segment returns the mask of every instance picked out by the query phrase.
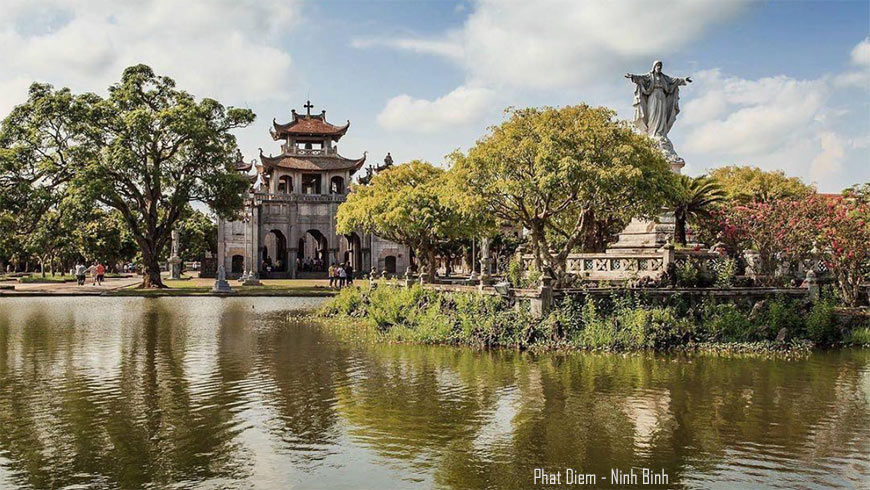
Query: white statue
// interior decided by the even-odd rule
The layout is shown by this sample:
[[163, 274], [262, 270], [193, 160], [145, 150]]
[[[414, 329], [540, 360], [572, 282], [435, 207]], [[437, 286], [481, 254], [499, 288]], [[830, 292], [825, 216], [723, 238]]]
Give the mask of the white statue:
[[673, 162], [683, 163], [682, 159], [677, 155], [668, 137], [668, 133], [672, 127], [679, 112], [679, 86], [692, 82], [690, 77], [680, 78], [668, 76], [662, 72], [662, 62], [657, 60], [649, 73], [640, 75], [626, 74], [625, 78], [629, 79], [636, 84], [634, 102], [635, 114], [634, 123], [639, 129], [657, 141], [668, 159]]

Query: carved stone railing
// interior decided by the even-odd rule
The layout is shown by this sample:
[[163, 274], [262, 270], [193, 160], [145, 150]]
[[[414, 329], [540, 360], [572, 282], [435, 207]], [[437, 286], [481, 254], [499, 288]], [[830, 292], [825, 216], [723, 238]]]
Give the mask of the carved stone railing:
[[294, 145], [282, 144], [282, 150], [286, 155], [305, 156], [327, 156], [336, 155], [338, 151], [337, 146], [329, 148], [311, 149], [299, 148]]
[[336, 202], [340, 203], [346, 201], [348, 195], [342, 194], [306, 194], [290, 193], [286, 194], [276, 193], [256, 193], [255, 197], [258, 202], [322, 202], [329, 203]]
[[[698, 266], [705, 269], [712, 270], [712, 261], [718, 257], [716, 253], [701, 252], [664, 248], [658, 251], [648, 252], [578, 253], [569, 255], [566, 262], [568, 273], [587, 280], [596, 281], [610, 281], [640, 279], [646, 277], [655, 279], [665, 273], [669, 263], [673, 262], [679, 266], [689, 260], [696, 261]], [[534, 255], [523, 255], [524, 267], [529, 268], [534, 262]]]

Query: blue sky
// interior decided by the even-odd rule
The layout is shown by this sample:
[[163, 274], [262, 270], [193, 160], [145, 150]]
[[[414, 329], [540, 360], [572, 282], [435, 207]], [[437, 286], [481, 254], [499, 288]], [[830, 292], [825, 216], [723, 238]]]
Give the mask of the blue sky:
[[648, 71], [653, 59], [663, 59], [666, 74], [694, 77], [695, 83], [681, 91], [681, 113], [670, 136], [692, 175], [725, 164], [751, 164], [800, 176], [830, 193], [870, 179], [870, 1], [834, 2], [647, 1], [643, 2], [515, 1], [349, 1], [227, 0], [179, 2], [148, 0], [127, 4], [102, 0], [4, 0], [0, 23], [0, 108], [4, 113], [23, 99], [28, 84], [35, 80], [101, 93], [131, 63], [146, 62], [198, 96], [216, 97], [225, 104], [250, 107], [259, 115], [256, 124], [238, 132], [241, 149], [252, 159], [260, 147], [267, 153], [279, 151], [267, 132], [273, 117], [283, 122], [310, 97], [317, 111], [325, 109], [331, 122], [351, 121], [351, 129], [339, 145], [344, 156], [357, 157], [366, 149], [372, 162], [378, 162], [390, 150], [397, 162], [420, 158], [439, 164], [452, 149], [465, 149], [501, 119], [505, 106], [587, 104], [612, 106], [623, 119], [631, 117], [632, 87], [621, 75]]

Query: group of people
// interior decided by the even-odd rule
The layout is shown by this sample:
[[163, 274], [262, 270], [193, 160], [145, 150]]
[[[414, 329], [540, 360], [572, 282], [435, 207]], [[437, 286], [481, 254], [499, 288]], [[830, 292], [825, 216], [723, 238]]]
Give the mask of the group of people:
[[303, 259], [297, 258], [296, 266], [298, 271], [308, 272], [312, 271], [319, 272], [324, 270], [324, 262], [322, 259], [318, 258], [313, 259], [309, 258]]
[[94, 261], [92, 265], [88, 267], [81, 263], [82, 262], [77, 263], [74, 270], [78, 285], [81, 286], [85, 284], [87, 275], [91, 276], [93, 281], [93, 285], [101, 286], [105, 278], [106, 268], [100, 261]]
[[329, 287], [332, 288], [336, 287], [341, 288], [345, 286], [349, 286], [353, 284], [353, 275], [354, 271], [352, 265], [349, 263], [344, 263], [339, 265], [330, 265], [328, 269], [329, 283]]

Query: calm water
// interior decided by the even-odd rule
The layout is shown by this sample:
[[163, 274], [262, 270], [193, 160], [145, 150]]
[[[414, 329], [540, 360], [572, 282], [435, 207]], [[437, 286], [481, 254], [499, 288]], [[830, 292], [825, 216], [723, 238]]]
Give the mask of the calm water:
[[175, 298], [153, 299], [62, 298], [28, 299], [0, 298], [0, 487], [393, 488], [532, 488], [534, 467], [562, 473], [567, 468], [598, 475], [598, 487], [608, 487], [611, 469], [665, 471], [673, 488], [870, 488], [870, 350], [821, 353], [797, 360], [701, 356], [538, 355], [435, 347], [372, 345], [335, 330], [291, 319], [286, 311], [318, 301], [271, 298]]

